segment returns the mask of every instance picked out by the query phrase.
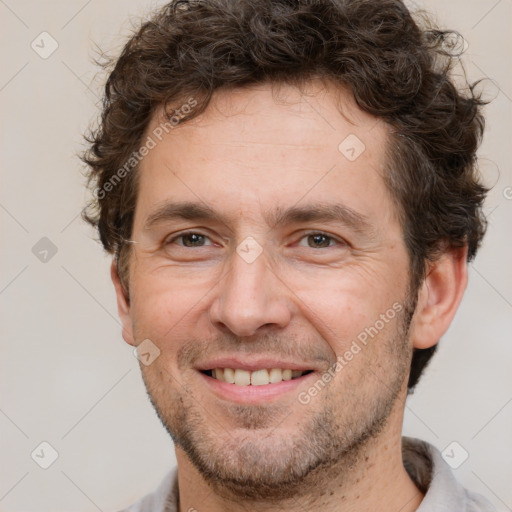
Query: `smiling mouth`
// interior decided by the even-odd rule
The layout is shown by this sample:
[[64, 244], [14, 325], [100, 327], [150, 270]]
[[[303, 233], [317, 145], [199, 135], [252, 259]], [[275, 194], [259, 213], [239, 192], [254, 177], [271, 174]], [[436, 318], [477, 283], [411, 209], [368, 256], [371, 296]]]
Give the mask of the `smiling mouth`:
[[241, 369], [225, 368], [215, 368], [208, 370], [202, 370], [201, 373], [220, 381], [237, 385], [238, 386], [255, 386], [273, 384], [296, 379], [313, 372], [313, 370], [297, 370], [273, 368], [271, 369], [261, 369], [253, 371], [249, 371]]

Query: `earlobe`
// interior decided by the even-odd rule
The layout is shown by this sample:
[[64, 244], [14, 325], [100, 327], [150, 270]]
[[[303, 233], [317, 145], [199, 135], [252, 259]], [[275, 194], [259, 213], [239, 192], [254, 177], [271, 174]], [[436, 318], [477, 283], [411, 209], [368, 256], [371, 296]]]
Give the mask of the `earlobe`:
[[414, 348], [425, 349], [434, 346], [446, 332], [452, 321], [460, 304], [467, 285], [467, 247], [448, 250], [434, 262], [430, 264], [430, 268], [426, 277], [420, 288], [417, 307], [411, 337]]
[[129, 301], [125, 290], [119, 276], [116, 262], [114, 258], [111, 265], [111, 278], [115, 289], [117, 300], [118, 314], [122, 324], [122, 336], [126, 343], [135, 346]]

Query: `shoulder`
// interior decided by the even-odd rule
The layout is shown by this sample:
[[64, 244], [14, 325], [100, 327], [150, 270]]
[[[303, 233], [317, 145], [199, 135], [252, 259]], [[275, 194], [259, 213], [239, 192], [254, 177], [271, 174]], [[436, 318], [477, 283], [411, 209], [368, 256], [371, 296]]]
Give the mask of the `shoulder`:
[[155, 491], [149, 493], [130, 506], [118, 512], [178, 512], [177, 504], [178, 502], [177, 467], [167, 473]]
[[482, 496], [466, 489], [457, 481], [450, 467], [443, 458], [439, 450], [431, 444], [421, 440], [407, 437], [402, 437], [402, 450], [404, 466], [412, 479], [425, 495], [423, 500], [417, 512], [451, 512], [455, 509], [459, 512], [496, 512], [496, 510], [488, 500]]

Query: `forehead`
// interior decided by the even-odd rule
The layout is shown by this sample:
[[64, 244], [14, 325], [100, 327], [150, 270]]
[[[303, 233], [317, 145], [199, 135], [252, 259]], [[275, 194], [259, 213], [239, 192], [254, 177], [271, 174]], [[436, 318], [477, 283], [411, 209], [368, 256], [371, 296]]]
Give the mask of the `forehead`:
[[[180, 132], [183, 137], [193, 129], [193, 136], [200, 134], [204, 143], [214, 140], [225, 145], [236, 145], [240, 142], [249, 142], [267, 144], [272, 146], [287, 144], [295, 148], [302, 146], [306, 149], [312, 148], [325, 149], [328, 145], [336, 147], [340, 137], [348, 130], [358, 134], [364, 141], [367, 151], [374, 152], [374, 147], [385, 141], [389, 126], [381, 120], [359, 108], [349, 88], [334, 84], [327, 80], [313, 80], [303, 86], [301, 90], [292, 85], [267, 83], [228, 89], [220, 89], [214, 93], [206, 111], [193, 119], [179, 124], [179, 112], [193, 110], [190, 106], [193, 96], [173, 103], [167, 112], [177, 114], [172, 121], [177, 124], [164, 131], [175, 133]], [[167, 121], [163, 107], [159, 106], [152, 115], [147, 133], [151, 133]], [[217, 131], [222, 123], [222, 132]]]
[[[389, 200], [382, 177], [386, 162], [385, 150], [389, 131], [388, 125], [358, 107], [349, 91], [318, 80], [300, 91], [295, 87], [284, 85], [278, 88], [266, 84], [216, 92], [204, 113], [191, 120], [169, 127], [155, 139], [165, 121], [162, 109], [156, 110], [144, 137], [154, 137], [156, 145], [142, 161], [140, 167], [138, 209], [147, 215], [157, 206], [172, 199], [202, 201], [209, 206], [247, 218], [258, 215], [276, 205], [288, 207], [307, 198], [317, 201], [339, 200], [355, 210], [361, 208], [371, 214], [382, 215], [382, 208], [389, 210]], [[179, 112], [185, 103], [172, 105]]]

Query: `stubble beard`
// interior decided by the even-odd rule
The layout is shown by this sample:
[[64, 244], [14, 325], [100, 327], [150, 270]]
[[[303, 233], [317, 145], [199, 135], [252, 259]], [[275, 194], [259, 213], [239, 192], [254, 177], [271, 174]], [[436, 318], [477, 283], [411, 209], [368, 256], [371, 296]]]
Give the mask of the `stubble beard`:
[[[292, 434], [288, 428], [285, 434], [279, 428], [290, 413], [289, 407], [277, 404], [259, 406], [231, 405], [220, 413], [237, 427], [232, 429], [223, 428], [219, 421], [203, 411], [198, 399], [189, 391], [179, 388], [173, 390], [173, 399], [169, 399], [169, 386], [165, 392], [159, 384], [152, 385], [151, 379], [142, 373], [149, 398], [162, 423], [174, 441], [185, 453], [191, 462], [216, 493], [234, 501], [274, 502], [315, 495], [328, 491], [329, 482], [349, 480], [354, 471], [363, 467], [373, 446], [378, 444], [378, 439], [401, 395], [409, 373], [412, 352], [407, 335], [417, 302], [409, 294], [398, 316], [394, 332], [385, 339], [376, 338], [373, 342], [385, 343], [386, 361], [379, 361], [379, 368], [386, 367], [385, 373], [380, 375], [370, 367], [364, 376], [357, 369], [349, 375], [345, 367], [337, 377], [344, 380], [335, 396], [327, 386], [311, 404], [326, 394], [322, 409], [314, 409], [297, 403], [302, 419]], [[365, 388], [364, 383], [373, 379], [373, 389]]]

